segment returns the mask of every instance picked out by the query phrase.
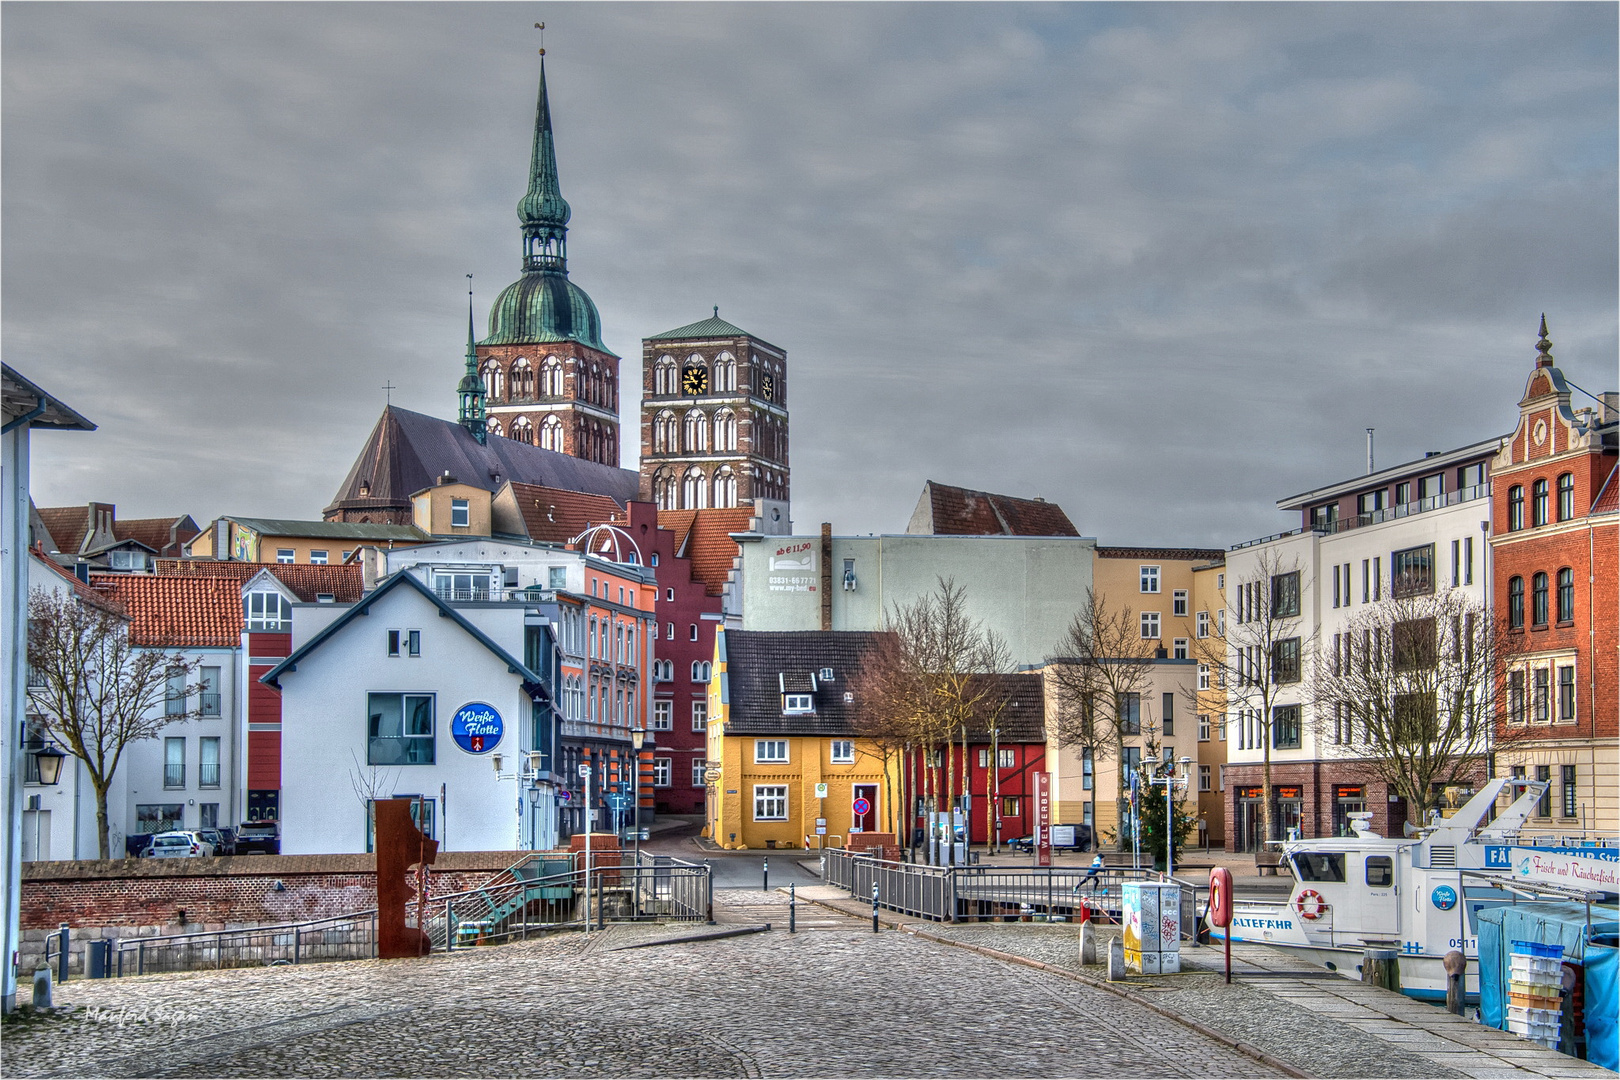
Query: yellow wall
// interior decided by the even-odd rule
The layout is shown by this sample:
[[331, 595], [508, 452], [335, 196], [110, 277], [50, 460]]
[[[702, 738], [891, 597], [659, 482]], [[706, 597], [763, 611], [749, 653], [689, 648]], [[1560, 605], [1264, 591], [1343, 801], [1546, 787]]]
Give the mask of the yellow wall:
[[[277, 562], [279, 549], [290, 549], [294, 552], [292, 563], [309, 564], [311, 551], [326, 551], [328, 565], [341, 565], [345, 553], [369, 544], [375, 546], [377, 542], [348, 537], [330, 538], [314, 538], [262, 535], [230, 521], [230, 542], [234, 550], [225, 556], [234, 558], [245, 554], [244, 562]], [[211, 524], [187, 545], [188, 556], [195, 558], [215, 558], [214, 545], [215, 525]], [[394, 548], [414, 546], [419, 542], [395, 540], [385, 545]], [[484, 523], [488, 524], [487, 492]], [[448, 521], [448, 501], [445, 515]]]
[[[435, 536], [491, 536], [491, 492], [461, 482], [431, 487], [413, 496], [413, 523], [417, 528]], [[456, 499], [468, 500], [469, 524], [463, 528], [451, 526], [452, 501]]]

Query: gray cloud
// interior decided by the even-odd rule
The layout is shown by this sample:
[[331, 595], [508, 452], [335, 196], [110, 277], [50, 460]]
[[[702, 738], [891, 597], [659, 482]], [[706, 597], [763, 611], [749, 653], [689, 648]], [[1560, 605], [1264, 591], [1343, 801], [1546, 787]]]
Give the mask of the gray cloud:
[[1274, 499], [1360, 471], [1364, 426], [1377, 426], [1383, 462], [1489, 437], [1510, 423], [1544, 309], [1565, 371], [1590, 390], [1613, 386], [1616, 350], [1616, 10], [1605, 5], [562, 5], [7, 5], [3, 28], [3, 336], [7, 359], [102, 424], [96, 435], [40, 437], [33, 481], [43, 504], [112, 498], [126, 515], [228, 512], [314, 516], [331, 496], [394, 382], [396, 403], [449, 416], [463, 349], [463, 273], [475, 273], [480, 309], [517, 271], [515, 204], [523, 189], [535, 77], [533, 20], [550, 17], [548, 65], [564, 192], [574, 207], [570, 269], [602, 310], [605, 336], [636, 383], [641, 337], [704, 316], [709, 307], [790, 351], [795, 518], [857, 532], [900, 529], [927, 477], [1060, 501], [1083, 530], [1117, 543], [1228, 543], [1275, 529]]

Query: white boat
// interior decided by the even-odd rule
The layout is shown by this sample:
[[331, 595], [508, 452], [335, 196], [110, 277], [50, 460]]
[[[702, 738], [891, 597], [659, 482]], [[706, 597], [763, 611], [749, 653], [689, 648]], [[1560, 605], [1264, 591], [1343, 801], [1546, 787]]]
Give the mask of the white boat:
[[[1355, 836], [1286, 841], [1282, 846], [1284, 861], [1296, 881], [1287, 902], [1236, 901], [1233, 906], [1232, 940], [1273, 945], [1353, 979], [1359, 978], [1364, 949], [1397, 949], [1402, 991], [1421, 1000], [1445, 1000], [1444, 956], [1455, 949], [1466, 957], [1466, 991], [1477, 1000], [1477, 920], [1479, 910], [1511, 902], [1511, 894], [1493, 884], [1492, 876], [1510, 882], [1509, 851], [1548, 783], [1520, 778], [1492, 779], [1453, 816], [1401, 839], [1383, 837], [1369, 830], [1371, 814], [1350, 815]], [[1503, 814], [1490, 821], [1485, 820], [1503, 790], [1524, 789]], [[1209, 927], [1215, 939], [1225, 937], [1221, 927]]]

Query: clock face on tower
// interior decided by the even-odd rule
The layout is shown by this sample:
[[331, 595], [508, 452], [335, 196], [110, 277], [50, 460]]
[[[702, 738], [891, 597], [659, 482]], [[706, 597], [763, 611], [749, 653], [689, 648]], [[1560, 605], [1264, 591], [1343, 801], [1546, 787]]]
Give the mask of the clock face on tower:
[[768, 400], [774, 400], [774, 380], [771, 374], [765, 373], [761, 375], [760, 387], [763, 397]]
[[684, 369], [681, 383], [683, 391], [687, 396], [700, 395], [706, 393], [708, 386], [708, 374], [705, 368], [694, 366]]

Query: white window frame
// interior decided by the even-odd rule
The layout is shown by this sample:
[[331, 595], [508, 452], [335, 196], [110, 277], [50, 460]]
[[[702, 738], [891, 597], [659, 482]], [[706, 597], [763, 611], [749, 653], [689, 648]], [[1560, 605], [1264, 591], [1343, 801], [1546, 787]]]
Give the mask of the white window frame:
[[1210, 665], [1206, 663], [1199, 663], [1197, 666], [1197, 689], [1200, 691], [1206, 691], [1210, 689]]
[[788, 785], [774, 785], [756, 784], [753, 789], [754, 797], [754, 821], [788, 821]]
[[657, 731], [667, 731], [672, 730], [672, 723], [673, 701], [669, 699], [655, 699], [651, 729]]
[[694, 758], [692, 762], [691, 787], [700, 788], [706, 787], [705, 774], [709, 763], [703, 758]]
[[712, 670], [710, 661], [693, 661], [691, 669], [691, 682], [705, 684], [710, 681]]
[[755, 739], [754, 762], [758, 764], [790, 764], [790, 755], [788, 739]]
[[1139, 616], [1141, 640], [1161, 640], [1161, 627], [1160, 612], [1142, 611]]
[[470, 500], [451, 498], [451, 504], [450, 523], [451, 527], [470, 527]]
[[692, 701], [691, 712], [691, 731], [696, 732], [705, 732], [708, 726], [707, 707], [707, 699], [700, 699]]
[[1206, 639], [1209, 635], [1209, 629], [1210, 625], [1209, 614], [1208, 610], [1203, 610], [1196, 613], [1196, 637], [1199, 639]]
[[1205, 793], [1211, 791], [1212, 771], [1211, 766], [1206, 764], [1200, 764], [1198, 767], [1198, 792]]
[[1172, 592], [1173, 604], [1173, 617], [1185, 617], [1188, 612], [1188, 590], [1178, 589]]
[[1211, 722], [1209, 714], [1198, 714], [1197, 719], [1197, 737], [1199, 742], [1208, 742], [1211, 738]]
[[295, 549], [288, 549], [278, 548], [277, 553], [276, 562], [280, 564], [291, 564], [295, 562], [296, 557], [296, 553]]
[[814, 713], [814, 702], [813, 695], [808, 693], [789, 693], [783, 695], [783, 714], [788, 715], [801, 715]]
[[833, 739], [830, 746], [830, 762], [834, 764], [853, 764], [855, 760], [855, 745], [854, 740], [842, 739]]
[[1189, 659], [1189, 641], [1185, 638], [1173, 638], [1172, 658], [1180, 660]]
[[669, 757], [654, 757], [653, 762], [653, 774], [652, 787], [657, 788], [667, 788], [672, 786], [673, 764], [673, 759]]
[[1139, 591], [1144, 594], [1158, 594], [1160, 590], [1160, 566], [1143, 564], [1139, 568]]

